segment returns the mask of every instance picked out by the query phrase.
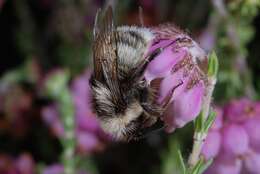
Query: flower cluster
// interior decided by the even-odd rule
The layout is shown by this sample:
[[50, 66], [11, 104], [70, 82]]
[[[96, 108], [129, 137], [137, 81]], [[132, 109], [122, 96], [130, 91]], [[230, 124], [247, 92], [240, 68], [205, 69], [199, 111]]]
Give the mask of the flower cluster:
[[[62, 165], [58, 164], [52, 164], [54, 165], [47, 166], [42, 172], [42, 174], [60, 174], [64, 173], [64, 167]], [[82, 171], [78, 170], [80, 171], [77, 171], [77, 174], [89, 174], [88, 172]]]
[[[15, 158], [5, 154], [0, 154], [0, 174], [33, 174], [37, 173], [37, 167], [35, 162], [31, 155], [28, 153], [23, 153], [19, 155], [19, 156]], [[63, 166], [59, 164], [52, 164], [52, 165], [44, 167], [43, 170], [39, 173], [46, 174], [62, 174], [64, 170]], [[78, 169], [77, 174], [88, 174], [88, 172], [84, 172]]]
[[[105, 134], [101, 129], [98, 121], [96, 117], [91, 110], [90, 102], [91, 102], [89, 82], [90, 72], [87, 71], [72, 81], [71, 91], [75, 112], [75, 118], [77, 149], [80, 153], [87, 153], [103, 149], [105, 141], [107, 140], [107, 136]], [[42, 109], [43, 119], [47, 125], [49, 125], [52, 131], [56, 136], [60, 137], [64, 136], [64, 129], [61, 120], [57, 105], [53, 104]]]
[[154, 28], [152, 28], [155, 38], [148, 52], [150, 53], [160, 49], [162, 50], [149, 64], [144, 74], [147, 81], [151, 84], [156, 81], [160, 81], [158, 96], [158, 101], [161, 105], [170, 95], [170, 100], [168, 109], [162, 119], [167, 125], [166, 131], [171, 132], [176, 128], [182, 127], [187, 123], [195, 119], [198, 115], [201, 109], [204, 94], [207, 83], [207, 78], [206, 74], [208, 66], [208, 61], [206, 53], [199, 47], [197, 43], [186, 34], [172, 25], [167, 24]]
[[13, 158], [7, 155], [1, 154], [0, 155], [0, 173], [3, 174], [34, 174], [35, 172], [35, 164], [30, 154], [24, 153], [22, 154], [16, 158]]
[[[12, 85], [5, 87], [0, 85], [0, 113], [4, 115], [0, 118], [0, 131], [6, 132], [15, 137], [24, 137], [28, 132], [30, 125], [30, 121], [32, 116], [30, 114], [31, 109], [32, 111], [33, 98], [33, 94], [30, 90], [25, 90], [22, 86], [16, 85]], [[14, 126], [17, 129], [13, 129]]]
[[232, 174], [237, 174], [241, 173], [246, 174], [256, 174], [260, 173], [260, 138], [259, 134], [260, 130], [260, 102], [254, 102], [244, 98], [245, 99], [236, 100], [232, 101], [228, 104], [222, 109], [217, 109], [217, 116], [215, 121], [207, 137], [204, 145], [202, 151], [202, 153], [206, 159], [215, 158], [214, 162], [207, 171], [206, 173], [211, 174], [221, 174], [225, 173]]

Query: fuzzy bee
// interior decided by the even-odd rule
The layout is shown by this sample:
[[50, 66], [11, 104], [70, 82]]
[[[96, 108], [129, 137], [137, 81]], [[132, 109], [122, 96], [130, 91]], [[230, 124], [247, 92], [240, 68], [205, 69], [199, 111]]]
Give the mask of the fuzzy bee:
[[114, 139], [124, 141], [134, 140], [138, 139], [148, 132], [162, 126], [162, 122], [160, 118], [167, 104], [167, 101], [159, 105], [156, 102], [156, 94], [157, 80], [153, 81], [149, 84], [145, 81], [143, 74], [148, 64], [161, 50], [156, 50], [153, 54], [147, 55], [149, 44], [154, 37], [151, 31], [144, 27], [127, 26], [115, 27], [113, 21], [112, 10], [110, 6], [105, 13], [105, 15], [100, 25], [98, 12], [97, 14], [94, 29], [93, 58], [94, 70], [90, 80], [90, 84], [93, 96], [93, 109], [97, 115], [101, 123], [102, 128], [108, 133], [112, 135]]

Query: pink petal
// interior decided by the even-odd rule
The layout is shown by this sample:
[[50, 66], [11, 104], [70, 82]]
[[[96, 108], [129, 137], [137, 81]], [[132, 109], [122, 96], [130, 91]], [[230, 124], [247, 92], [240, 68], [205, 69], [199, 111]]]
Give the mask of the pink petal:
[[259, 174], [260, 172], [260, 154], [254, 153], [251, 154], [251, 155], [246, 158], [245, 163], [246, 168], [249, 173], [250, 171], [250, 174]]
[[[185, 89], [188, 77], [184, 78], [183, 75], [183, 71], [181, 70], [177, 72], [164, 78], [161, 83], [160, 87], [159, 94], [158, 102], [161, 103], [165, 98], [170, 93], [173, 88], [177, 88], [174, 91], [172, 98], [173, 99], [179, 96]], [[184, 84], [181, 84], [182, 83]], [[180, 87], [177, 87], [178, 86]]]
[[50, 128], [54, 134], [55, 135], [58, 137], [62, 137], [64, 134], [64, 130], [63, 125], [59, 118], [59, 114], [55, 105], [51, 105], [42, 109], [42, 114], [43, 120]]
[[250, 100], [246, 98], [242, 98], [244, 99], [236, 100], [235, 100], [228, 104], [225, 108], [225, 113], [226, 117], [229, 121], [236, 122], [244, 122], [242, 121], [247, 120], [250, 115], [254, 114], [253, 110], [254, 108], [254, 103]]
[[85, 115], [81, 114], [76, 116], [76, 123], [78, 128], [82, 130], [89, 131], [93, 133], [98, 131], [99, 128], [100, 130], [100, 126], [98, 121], [96, 117], [91, 113], [86, 113]]
[[43, 174], [62, 174], [64, 170], [63, 166], [58, 164], [55, 164], [47, 167], [43, 170]]
[[223, 147], [226, 153], [230, 153], [234, 155], [242, 155], [249, 151], [249, 139], [248, 135], [243, 127], [239, 125], [233, 124], [229, 124], [231, 125], [226, 126], [223, 131], [222, 133], [223, 139]]
[[183, 49], [179, 50], [178, 52], [174, 52], [172, 46], [168, 46], [170, 47], [165, 48], [163, 52], [158, 55], [154, 60], [150, 62], [146, 70], [144, 75], [147, 81], [149, 82], [154, 79], [160, 77], [164, 77], [167, 75], [169, 75], [172, 68], [175, 64], [183, 58], [185, 57], [186, 53], [187, 52]]
[[242, 161], [240, 159], [232, 157], [233, 156], [224, 155], [220, 155], [213, 163], [205, 173], [206, 174], [240, 174], [240, 173], [242, 166]]
[[20, 174], [33, 174], [34, 172], [34, 162], [32, 158], [29, 154], [22, 154], [15, 162], [16, 167]]
[[249, 137], [249, 141], [251, 148], [259, 153], [260, 153], [260, 118], [250, 118], [245, 122], [244, 126], [247, 133]]
[[166, 131], [170, 131], [170, 132], [177, 127], [179, 128], [183, 126], [197, 117], [201, 109], [203, 94], [204, 96], [204, 86], [201, 82], [191, 89], [180, 94], [178, 97], [174, 98], [171, 107], [171, 113], [166, 115], [164, 119], [167, 125]]
[[99, 141], [97, 137], [96, 136], [96, 135], [86, 132], [81, 132], [81, 131], [77, 133], [77, 140], [79, 148], [80, 151], [83, 152], [88, 152], [92, 151], [96, 148], [99, 143]]
[[206, 160], [208, 160], [212, 158], [215, 158], [218, 154], [220, 149], [221, 141], [221, 136], [220, 132], [216, 131], [210, 131], [207, 136], [205, 143], [203, 146], [202, 151], [202, 153]]

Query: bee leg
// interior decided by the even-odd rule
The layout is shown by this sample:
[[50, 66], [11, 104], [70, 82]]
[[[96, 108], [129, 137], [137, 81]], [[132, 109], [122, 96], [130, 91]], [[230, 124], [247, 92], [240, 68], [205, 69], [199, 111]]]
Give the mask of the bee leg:
[[143, 74], [149, 63], [158, 55], [163, 51], [163, 48], [157, 48], [153, 53], [149, 55], [145, 58], [144, 59], [137, 68], [137, 69], [134, 70], [132, 77], [132, 79], [140, 78]]
[[161, 53], [164, 49], [168, 47], [174, 42], [176, 41], [173, 41], [171, 42], [165, 46], [164, 47], [160, 47], [156, 49], [151, 54], [147, 55], [137, 68], [138, 69], [134, 70], [134, 72], [132, 76], [132, 78], [133, 76], [135, 80], [136, 77], [141, 77], [148, 65], [153, 59]]
[[164, 111], [167, 109], [170, 103], [172, 96], [173, 95], [175, 90], [184, 83], [183, 82], [182, 80], [181, 82], [172, 88], [171, 91], [169, 91], [168, 95], [164, 98], [161, 104], [162, 107]]
[[150, 115], [146, 117], [143, 121], [143, 127], [145, 128], [146, 127], [150, 127], [151, 126], [157, 121], [158, 117], [152, 116]]

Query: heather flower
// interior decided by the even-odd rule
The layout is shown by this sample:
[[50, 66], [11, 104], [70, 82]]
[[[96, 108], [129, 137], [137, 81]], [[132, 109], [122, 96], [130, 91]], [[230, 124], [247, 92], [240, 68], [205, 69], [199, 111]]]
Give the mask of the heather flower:
[[246, 98], [244, 98], [240, 100], [235, 100], [231, 101], [225, 108], [224, 111], [228, 120], [238, 122], [243, 122], [243, 121], [248, 119], [248, 117], [253, 117], [257, 115], [260, 115], [260, 111], [257, 106], [256, 108], [255, 105], [256, 103]]
[[44, 122], [48, 125], [49, 125], [51, 130], [53, 134], [59, 137], [60, 137], [64, 135], [64, 129], [62, 124], [60, 120], [57, 116], [59, 115], [57, 108], [55, 105], [51, 105], [53, 106], [49, 106], [42, 109], [42, 117]]
[[[64, 170], [64, 167], [62, 165], [58, 164], [55, 164], [45, 167], [43, 171], [42, 170], [42, 174], [63, 174]], [[78, 170], [76, 173], [77, 174], [88, 174], [88, 172]]]
[[222, 112], [219, 107], [217, 110], [217, 117], [212, 127], [209, 132], [202, 150], [202, 154], [206, 159], [215, 158], [214, 162], [209, 168], [206, 173], [211, 174], [221, 174], [225, 173], [232, 174], [241, 174], [239, 173], [248, 174], [256, 174], [260, 173], [260, 140], [259, 135], [260, 127], [259, 102], [255, 102], [245, 98], [238, 100], [234, 100], [229, 103], [223, 107]]
[[232, 157], [232, 156], [227, 155], [223, 153], [223, 155], [218, 156], [210, 167], [206, 172], [206, 174], [240, 174], [240, 173], [242, 166], [242, 161], [240, 159]]
[[58, 164], [54, 164], [50, 166], [49, 166], [44, 169], [42, 173], [45, 174], [62, 174], [64, 170], [63, 166]]
[[[71, 92], [74, 105], [75, 113], [75, 125], [76, 129], [75, 130], [76, 134], [77, 150], [81, 153], [88, 153], [93, 151], [100, 150], [104, 148], [104, 143], [107, 139], [107, 137], [100, 127], [98, 120], [94, 113], [92, 112], [90, 104], [91, 97], [90, 94], [89, 80], [90, 76], [90, 72], [87, 71], [78, 77], [73, 80], [71, 87]], [[45, 122], [56, 136], [60, 137], [64, 136], [64, 129], [61, 120], [59, 112], [56, 104], [54, 104], [43, 108], [42, 113], [43, 119]]]
[[250, 147], [255, 151], [259, 153], [260, 153], [260, 134], [259, 136], [260, 130], [260, 115], [257, 116], [259, 117], [252, 118], [248, 118], [250, 119], [246, 120], [244, 126], [246, 131], [248, 135], [250, 140], [252, 140], [248, 143], [250, 143]]
[[258, 174], [260, 170], [260, 154], [258, 153], [259, 154], [252, 152], [254, 153], [250, 153], [245, 159], [245, 168], [248, 174]]
[[242, 155], [246, 153], [248, 151], [249, 147], [249, 139], [247, 134], [245, 130], [242, 126], [233, 124], [230, 124], [224, 128], [222, 133], [223, 139], [223, 148], [225, 152], [228, 152], [234, 155]]
[[213, 48], [216, 42], [216, 36], [214, 34], [215, 31], [213, 29], [209, 28], [207, 28], [201, 35], [199, 39], [199, 44], [200, 42], [201, 47], [207, 51], [212, 51]]
[[5, 155], [1, 155], [0, 153], [0, 173], [3, 174], [34, 174], [35, 172], [35, 164], [33, 159], [30, 154], [24, 153], [15, 158], [10, 157], [12, 156]]
[[151, 29], [154, 32], [155, 38], [149, 50], [149, 53], [153, 52], [161, 48], [164, 50], [150, 62], [146, 70], [144, 75], [147, 81], [152, 83], [153, 80], [159, 79], [161, 80], [158, 97], [158, 103], [162, 103], [164, 100], [171, 92], [174, 89], [167, 112], [162, 118], [165, 122], [167, 126], [167, 131], [171, 132], [176, 128], [182, 127], [187, 123], [195, 119], [198, 115], [201, 109], [202, 102], [205, 91], [207, 77], [205, 71], [207, 68], [207, 56], [203, 50], [198, 45], [198, 44], [187, 35], [175, 27], [170, 25], [164, 25]]
[[32, 174], [36, 173], [33, 171], [35, 170], [34, 167], [35, 166], [34, 162], [32, 158], [29, 154], [23, 154], [19, 156], [15, 161], [15, 166], [19, 174]]
[[202, 155], [203, 153], [206, 160], [207, 158], [207, 160], [213, 158], [217, 156], [220, 150], [221, 144], [221, 136], [220, 132], [216, 131], [212, 131], [208, 133], [207, 137], [207, 141], [204, 143], [202, 151]]
[[[0, 100], [1, 98], [0, 105], [0, 111], [1, 111], [3, 115], [3, 119], [0, 119], [0, 120], [4, 122], [4, 128], [8, 131], [13, 135], [20, 137], [24, 136], [27, 132], [29, 127], [30, 114], [28, 114], [31, 110], [32, 108], [33, 96], [32, 92], [27, 90], [20, 86], [16, 84], [8, 85], [8, 87], [1, 83], [0, 88]], [[14, 127], [17, 129], [12, 129]]]

